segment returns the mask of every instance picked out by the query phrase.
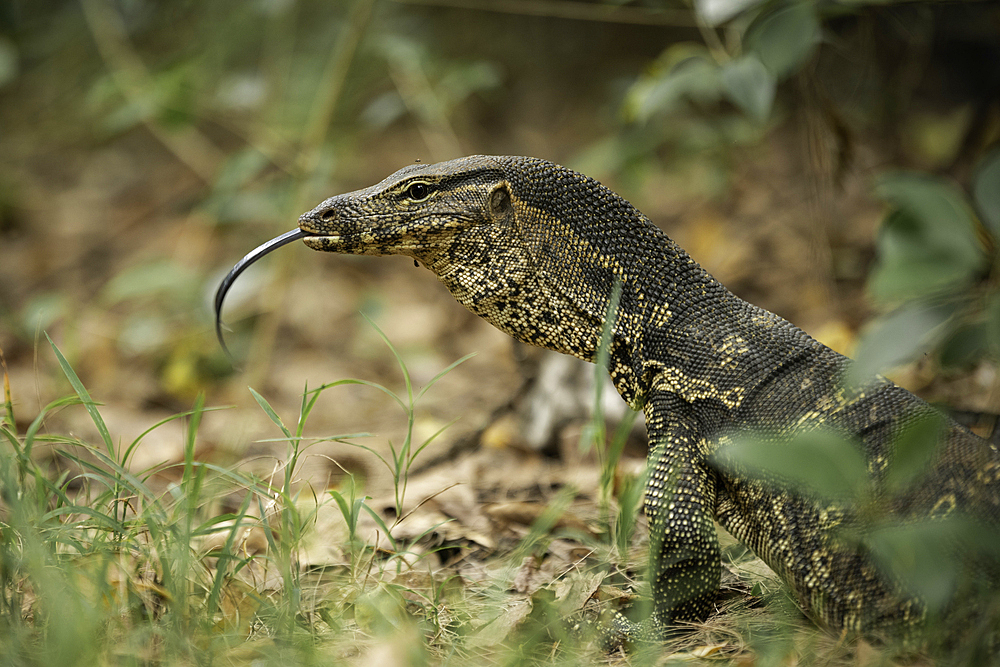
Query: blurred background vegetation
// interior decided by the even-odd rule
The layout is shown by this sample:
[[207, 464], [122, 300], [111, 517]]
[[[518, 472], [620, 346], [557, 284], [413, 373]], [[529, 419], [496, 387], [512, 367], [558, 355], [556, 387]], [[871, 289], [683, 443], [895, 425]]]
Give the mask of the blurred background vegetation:
[[[210, 303], [221, 276], [247, 251], [295, 225], [297, 216], [328, 196], [369, 185], [418, 158], [428, 163], [474, 153], [526, 154], [550, 159], [593, 175], [628, 198], [734, 292], [789, 319], [832, 347], [859, 359], [859, 369], [886, 371], [912, 391], [961, 412], [1000, 413], [1000, 150], [1000, 6], [993, 2], [870, 2], [859, 0], [426, 0], [7, 0], [0, 4], [0, 340], [19, 432], [53, 433], [98, 444], [105, 435], [85, 411], [42, 407], [71, 391], [43, 333], [51, 335], [97, 401], [116, 442], [130, 443], [157, 421], [188, 409], [202, 392], [208, 404], [237, 407], [203, 414], [197, 441], [177, 420], [143, 436], [128, 462], [157, 480], [192, 485], [192, 458], [267, 475], [285, 450], [269, 418], [246, 388], [251, 384], [290, 425], [305, 387], [357, 376], [406, 392], [400, 370], [367, 316], [400, 351], [418, 390], [458, 357], [479, 352], [437, 382], [408, 426], [389, 396], [360, 387], [323, 393], [311, 415], [307, 434], [375, 431], [377, 451], [411, 436], [421, 443], [458, 417], [427, 454], [464, 439], [496, 449], [525, 447], [525, 431], [496, 415], [522, 399], [522, 377], [535, 373], [545, 355], [518, 345], [462, 309], [430, 275], [403, 259], [316, 255], [296, 245], [266, 258], [242, 277], [227, 304], [228, 339], [242, 367], [235, 370], [214, 341]], [[333, 442], [309, 448], [294, 473], [322, 489], [347, 471], [376, 474], [370, 461], [346, 444]], [[494, 490], [520, 484], [543, 487], [533, 463], [521, 456], [484, 474]], [[577, 443], [580, 430], [563, 425], [545, 437]], [[340, 486], [343, 513], [359, 512], [353, 493]]]
[[[270, 258], [242, 279], [226, 313], [242, 370], [234, 371], [212, 338], [209, 298], [227, 267], [257, 244], [294, 226], [297, 215], [327, 196], [370, 184], [415, 159], [435, 161], [473, 153], [531, 154], [560, 162], [599, 178], [629, 198], [737, 294], [783, 315], [836, 349], [859, 356], [862, 369], [882, 369], [924, 396], [967, 411], [995, 411], [1000, 403], [1000, 299], [997, 288], [997, 239], [1000, 235], [1000, 9], [992, 2], [935, 3], [699, 0], [692, 6], [658, 0], [407, 0], [190, 2], [13, 0], [0, 5], [0, 335], [21, 417], [28, 420], [61, 386], [53, 360], [37, 343], [49, 331], [125, 433], [139, 432], [150, 416], [184, 409], [200, 391], [213, 403], [251, 404], [247, 384], [269, 393], [276, 405], [295, 405], [302, 387], [345, 376], [378, 378], [394, 369], [361, 312], [373, 318], [412, 361], [417, 383], [467, 351], [483, 352], [453, 373], [434, 415], [442, 423], [461, 413], [467, 432], [485, 424], [492, 409], [509, 401], [527, 353], [460, 309], [432, 280], [402, 260], [315, 256], [296, 246]], [[218, 416], [204, 455], [244, 456], [264, 417]], [[331, 427], [347, 415], [380, 418], [384, 404], [346, 397], [319, 410]], [[165, 442], [149, 444], [151, 458], [179, 455]]]

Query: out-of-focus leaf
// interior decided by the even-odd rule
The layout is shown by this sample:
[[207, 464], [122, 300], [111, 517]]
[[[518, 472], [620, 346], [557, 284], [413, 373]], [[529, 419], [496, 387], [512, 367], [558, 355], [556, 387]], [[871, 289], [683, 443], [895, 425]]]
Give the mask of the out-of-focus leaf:
[[366, 106], [361, 115], [362, 120], [367, 124], [378, 130], [384, 129], [406, 114], [407, 110], [405, 104], [397, 91], [393, 90], [384, 93], [376, 97]]
[[244, 150], [236, 152], [226, 159], [215, 181], [214, 188], [215, 192], [231, 192], [239, 190], [258, 176], [269, 164], [267, 157], [253, 147]]
[[365, 632], [384, 635], [412, 624], [412, 620], [406, 612], [406, 601], [396, 589], [384, 583], [380, 582], [375, 589], [358, 597], [354, 606], [354, 619]]
[[957, 189], [939, 179], [920, 175], [899, 173], [884, 177], [876, 188], [876, 194], [891, 204], [894, 210], [887, 216], [878, 238], [879, 260], [869, 280], [868, 289], [877, 300], [886, 301], [925, 296], [968, 283], [984, 264], [985, 256], [976, 237], [974, 221], [962, 195]]
[[175, 129], [187, 127], [197, 120], [200, 68], [193, 62], [184, 61], [164, 71], [156, 73], [153, 79], [155, 94], [158, 100], [157, 119], [164, 127]]
[[238, 221], [270, 219], [280, 217], [287, 195], [287, 183], [280, 181], [268, 181], [260, 178], [271, 164], [270, 160], [254, 147], [237, 152], [226, 159], [216, 179], [211, 194], [203, 206], [219, 221], [224, 223]]
[[107, 283], [102, 292], [102, 296], [106, 303], [115, 304], [125, 300], [137, 298], [148, 298], [154, 296], [170, 295], [182, 300], [199, 298], [201, 282], [196, 272], [169, 259], [162, 259], [131, 267], [120, 273]]
[[779, 5], [761, 14], [750, 26], [745, 37], [747, 50], [756, 55], [760, 61], [775, 77], [782, 78], [792, 73], [810, 58], [821, 40], [821, 27], [812, 2], [800, 0]]
[[928, 349], [933, 336], [952, 314], [954, 308], [946, 306], [930, 306], [917, 302], [910, 302], [890, 313], [875, 320], [861, 336], [853, 364], [848, 373], [847, 382], [849, 386], [856, 386], [866, 381], [872, 376], [911, 360], [922, 350]]
[[719, 70], [703, 46], [687, 43], [680, 43], [669, 47], [657, 60], [652, 69], [633, 84], [626, 97], [623, 107], [624, 116], [631, 121], [645, 122], [655, 115], [673, 112], [682, 104], [689, 101], [704, 104], [716, 103], [722, 94]]
[[51, 328], [52, 324], [70, 311], [69, 301], [64, 295], [55, 293], [42, 293], [32, 298], [22, 309], [21, 316], [22, 325], [30, 332], [41, 331]]
[[3, 37], [0, 37], [0, 88], [11, 82], [18, 76], [19, 70], [19, 61], [17, 48], [11, 41]]
[[378, 40], [378, 48], [396, 74], [397, 87], [408, 111], [423, 117], [425, 122], [438, 123], [472, 94], [498, 87], [502, 83], [503, 77], [500, 68], [490, 61], [444, 60], [437, 58], [427, 45], [416, 40], [394, 36]]
[[[152, 75], [146, 85], [140, 89], [130, 90], [128, 95], [123, 95], [114, 77], [109, 75], [97, 81], [88, 95], [90, 104], [100, 109], [102, 125], [106, 131], [113, 133], [123, 132], [140, 123], [154, 120], [165, 127], [175, 129], [189, 126], [196, 117], [198, 87], [195, 81], [200, 71], [193, 63], [182, 63]], [[113, 104], [118, 106], [106, 111], [102, 108]]]
[[1000, 292], [994, 292], [991, 296], [985, 308], [985, 323], [986, 339], [989, 343], [992, 354], [1000, 359]]
[[958, 254], [949, 253], [947, 247], [935, 244], [929, 237], [927, 226], [910, 211], [897, 210], [890, 213], [882, 224], [877, 242], [878, 260], [868, 280], [868, 291], [877, 301], [890, 302], [931, 295], [962, 284], [968, 281], [976, 264]]
[[106, 131], [113, 134], [124, 132], [152, 117], [159, 107], [157, 98], [153, 94], [135, 95], [135, 97], [123, 103], [104, 117], [101, 123]]
[[456, 62], [447, 67], [438, 84], [439, 90], [454, 104], [460, 103], [472, 94], [496, 88], [502, 83], [503, 79], [501, 71], [495, 64], [485, 61], [474, 61], [470, 62]]
[[695, 0], [694, 6], [697, 13], [708, 26], [717, 26], [731, 19], [741, 13], [760, 4], [764, 0]]
[[973, 195], [983, 221], [992, 234], [995, 240], [1000, 244], [1000, 150], [995, 150], [978, 165], [973, 184]]
[[899, 130], [900, 142], [908, 157], [920, 164], [922, 169], [929, 171], [940, 169], [946, 169], [960, 149], [972, 116], [970, 107], [966, 106], [946, 111], [914, 111], [901, 118]]
[[845, 501], [863, 497], [869, 479], [866, 463], [859, 446], [844, 435], [823, 429], [815, 429], [794, 434], [788, 442], [764, 437], [749, 436], [719, 450], [713, 458], [714, 463], [737, 475], [766, 481], [796, 492], [829, 501]]
[[118, 335], [118, 343], [123, 352], [130, 355], [146, 354], [155, 351], [166, 344], [172, 331], [169, 319], [158, 313], [148, 313], [140, 311], [131, 315], [125, 319]]
[[950, 516], [945, 519], [904, 524], [895, 523], [878, 528], [867, 537], [866, 541], [874, 556], [886, 570], [894, 573], [908, 590], [922, 598], [932, 613], [941, 611], [950, 600], [961, 577], [971, 575], [964, 571], [969, 563], [982, 558], [994, 560], [1000, 551], [1000, 541], [995, 531], [964, 517]]
[[226, 109], [239, 110], [251, 110], [259, 108], [267, 98], [268, 88], [268, 80], [259, 73], [251, 72], [228, 75], [220, 84], [216, 96], [219, 104]]
[[883, 528], [869, 537], [868, 542], [873, 554], [886, 570], [893, 573], [904, 582], [912, 593], [920, 595], [931, 608], [939, 610], [947, 601], [955, 586], [958, 572], [951, 550], [954, 544], [948, 524], [924, 522], [918, 524], [896, 525]]
[[770, 114], [776, 91], [776, 78], [755, 55], [748, 55], [729, 62], [722, 67], [722, 80], [728, 97], [749, 116], [758, 121], [765, 121]]
[[[991, 350], [990, 335], [986, 322], [972, 322], [959, 327], [942, 343], [939, 349], [939, 360], [943, 367], [950, 368], [970, 367]], [[995, 334], [1000, 341], [1000, 326]]]
[[929, 412], [910, 423], [897, 435], [893, 444], [895, 449], [893, 458], [887, 472], [885, 482], [887, 493], [892, 494], [905, 490], [921, 477], [929, 468], [939, 448], [938, 444], [940, 436], [945, 426], [945, 418], [941, 413]]

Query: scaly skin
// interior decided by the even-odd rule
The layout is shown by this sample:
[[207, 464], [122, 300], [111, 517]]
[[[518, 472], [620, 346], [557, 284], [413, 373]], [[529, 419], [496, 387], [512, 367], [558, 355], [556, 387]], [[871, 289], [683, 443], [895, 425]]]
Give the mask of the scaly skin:
[[839, 539], [845, 529], [861, 529], [864, 511], [848, 502], [824, 502], [757, 474], [719, 465], [714, 455], [742, 433], [766, 434], [778, 454], [796, 429], [822, 426], [852, 437], [843, 446], [857, 446], [866, 461], [873, 494], [885, 519], [899, 523], [941, 519], [958, 510], [995, 531], [1000, 521], [1000, 454], [966, 429], [946, 420], [930, 468], [887, 498], [883, 482], [894, 457], [896, 434], [909, 425], [938, 414], [923, 401], [881, 377], [851, 391], [840, 383], [850, 362], [778, 316], [736, 298], [628, 202], [592, 179], [536, 158], [475, 156], [432, 165], [410, 165], [370, 188], [329, 198], [298, 220], [304, 243], [315, 250], [364, 255], [405, 254], [432, 271], [462, 305], [519, 340], [594, 362], [616, 282], [622, 290], [611, 332], [609, 371], [617, 390], [633, 408], [643, 410], [649, 434], [649, 474], [644, 505], [651, 533], [652, 618], [637, 624], [618, 616], [613, 627], [622, 639], [659, 637], [678, 621], [703, 619], [709, 612], [720, 581], [721, 560], [713, 519], [757, 553], [790, 586], [807, 614], [823, 625], [873, 634], [918, 628], [926, 616], [926, 604], [864, 550]]

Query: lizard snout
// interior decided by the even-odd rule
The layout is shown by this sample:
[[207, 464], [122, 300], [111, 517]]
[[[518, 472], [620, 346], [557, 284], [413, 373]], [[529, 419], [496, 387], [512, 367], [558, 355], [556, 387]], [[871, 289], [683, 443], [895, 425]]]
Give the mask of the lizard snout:
[[336, 228], [339, 217], [337, 208], [328, 200], [311, 210], [301, 215], [298, 220], [299, 228], [307, 232], [315, 234], [327, 234]]

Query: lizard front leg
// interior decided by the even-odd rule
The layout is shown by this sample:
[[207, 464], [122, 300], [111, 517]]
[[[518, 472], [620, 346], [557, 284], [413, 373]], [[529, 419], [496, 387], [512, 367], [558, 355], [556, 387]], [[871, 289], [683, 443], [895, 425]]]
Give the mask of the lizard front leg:
[[650, 577], [652, 585], [653, 613], [649, 619], [636, 623], [617, 617], [614, 626], [615, 633], [627, 640], [661, 640], [676, 622], [703, 620], [709, 613], [721, 578], [721, 555], [713, 520], [716, 490], [715, 478], [707, 463], [701, 447], [698, 429], [693, 420], [682, 418], [680, 400], [671, 394], [653, 394], [644, 407], [650, 446], [644, 506], [650, 533]]

